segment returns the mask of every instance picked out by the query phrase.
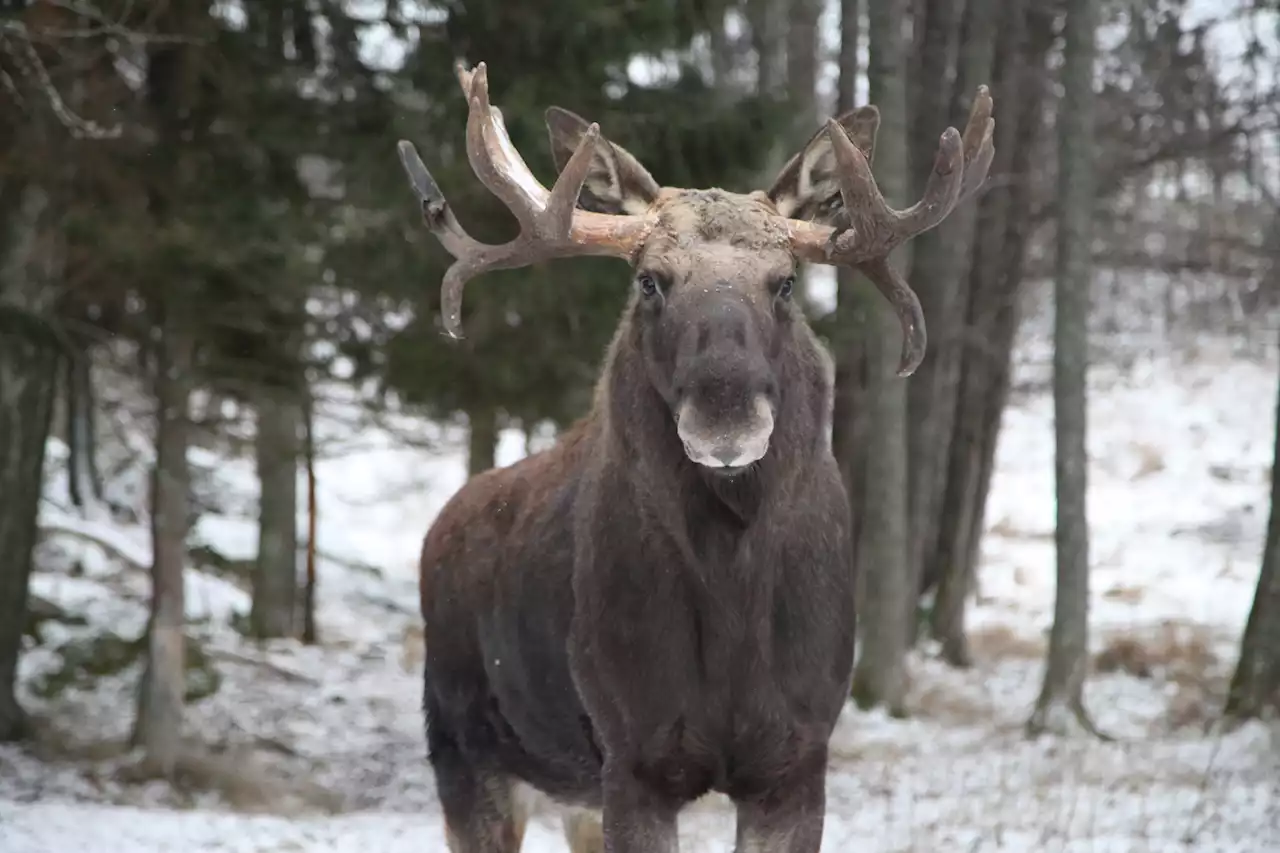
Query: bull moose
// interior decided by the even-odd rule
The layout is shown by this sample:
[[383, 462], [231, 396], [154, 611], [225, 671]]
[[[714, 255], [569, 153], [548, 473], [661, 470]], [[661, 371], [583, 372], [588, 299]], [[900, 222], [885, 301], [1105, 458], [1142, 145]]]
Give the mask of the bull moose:
[[475, 175], [517, 217], [521, 234], [501, 246], [479, 243], [463, 229], [411, 143], [399, 142], [400, 156], [429, 228], [455, 260], [442, 280], [441, 307], [445, 329], [458, 336], [463, 285], [481, 272], [582, 254], [625, 257], [633, 268], [631, 296], [602, 364], [590, 412], [545, 451], [474, 477], [450, 499], [430, 528], [421, 551], [420, 586], [426, 648], [424, 706], [429, 751], [452, 853], [518, 853], [528, 812], [522, 793], [531, 786], [569, 809], [564, 826], [573, 853], [675, 853], [681, 807], [711, 791], [723, 792], [737, 807], [737, 853], [816, 853], [823, 831], [829, 739], [850, 689], [855, 643], [855, 576], [848, 497], [831, 447], [834, 363], [791, 298], [798, 262], [856, 267], [888, 298], [901, 321], [904, 339], [898, 374], [909, 375], [925, 355], [925, 329], [919, 301], [887, 257], [896, 246], [937, 224], [984, 182], [993, 154], [992, 98], [980, 88], [964, 134], [946, 129], [920, 202], [902, 211], [888, 207], [870, 172], [880, 114], [870, 105], [829, 120], [785, 166], [769, 190], [749, 192], [661, 187], [636, 158], [574, 113], [554, 106], [545, 113], [559, 176], [548, 192], [517, 153], [489, 96], [486, 65], [454, 69], [469, 104], [465, 147]]

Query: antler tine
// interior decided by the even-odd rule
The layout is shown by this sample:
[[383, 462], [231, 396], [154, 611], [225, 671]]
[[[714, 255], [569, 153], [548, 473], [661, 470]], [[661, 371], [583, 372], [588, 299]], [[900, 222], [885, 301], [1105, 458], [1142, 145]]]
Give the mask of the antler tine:
[[471, 71], [460, 62], [455, 64], [455, 72], [468, 100], [469, 110], [466, 133], [468, 158], [477, 179], [510, 209], [522, 226], [529, 225], [547, 203], [548, 192], [535, 177], [511, 142], [499, 111], [490, 104], [486, 64], [481, 62]]
[[904, 211], [889, 207], [875, 181], [870, 164], [878, 117], [869, 116], [858, 128], [859, 139], [855, 139], [838, 123], [829, 119], [826, 128], [836, 160], [847, 227], [837, 228], [789, 219], [793, 248], [801, 258], [820, 263], [855, 267], [864, 273], [893, 305], [903, 327], [903, 347], [897, 375], [911, 375], [923, 359], [927, 339], [922, 308], [907, 282], [887, 261], [888, 255], [901, 243], [940, 224], [959, 202], [973, 195], [985, 182], [994, 154], [993, 102], [987, 85], [979, 87], [963, 136], [954, 128], [948, 128], [942, 135], [932, 171], [919, 201]]
[[994, 154], [993, 138], [994, 134], [993, 103], [989, 89], [986, 85], [981, 85], [977, 92], [964, 133], [965, 173], [959, 200], [965, 200], [985, 183]]
[[925, 356], [927, 344], [927, 332], [923, 310], [917, 296], [904, 278], [889, 262], [886, 255], [861, 264], [857, 267], [863, 274], [892, 305], [899, 319], [903, 332], [901, 353], [896, 375], [905, 378], [915, 372]]
[[605, 215], [575, 209], [600, 134], [598, 125], [593, 123], [582, 136], [574, 152], [549, 192], [538, 182], [510, 142], [498, 110], [489, 103], [484, 62], [471, 71], [459, 62], [454, 69], [469, 103], [467, 135], [469, 162], [480, 181], [511, 210], [520, 223], [520, 235], [505, 244], [491, 245], [477, 241], [461, 226], [444, 196], [411, 142], [399, 141], [398, 153], [411, 185], [420, 200], [425, 225], [455, 259], [446, 272], [442, 283], [441, 308], [446, 332], [456, 338], [461, 337], [461, 303], [466, 282], [484, 271], [513, 268], [557, 257], [581, 255], [609, 255], [627, 258], [642, 241], [653, 224], [648, 217]]

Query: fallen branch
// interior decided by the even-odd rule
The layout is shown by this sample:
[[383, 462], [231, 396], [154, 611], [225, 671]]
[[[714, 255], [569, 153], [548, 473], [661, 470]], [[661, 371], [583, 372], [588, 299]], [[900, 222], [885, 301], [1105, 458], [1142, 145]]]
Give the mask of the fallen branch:
[[285, 680], [293, 683], [316, 687], [320, 687], [320, 682], [304, 674], [264, 659], [256, 658], [225, 649], [208, 649], [207, 652], [211, 657], [242, 664], [259, 667], [279, 676]]
[[125, 567], [141, 572], [149, 572], [150, 568], [107, 538], [79, 525], [71, 525], [54, 520], [40, 522], [40, 534], [64, 536], [99, 547], [111, 558], [121, 562]]

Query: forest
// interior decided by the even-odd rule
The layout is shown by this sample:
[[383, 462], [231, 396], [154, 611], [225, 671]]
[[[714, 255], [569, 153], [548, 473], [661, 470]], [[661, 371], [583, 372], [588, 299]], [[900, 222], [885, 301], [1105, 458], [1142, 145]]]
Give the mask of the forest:
[[[792, 300], [835, 361], [831, 444], [852, 509], [859, 620], [852, 688], [831, 743], [823, 850], [1259, 851], [1280, 825], [1280, 256], [1280, 1], [1259, 0], [0, 0], [0, 851], [444, 850], [443, 821], [423, 735], [423, 633], [418, 574], [424, 534], [468, 479], [546, 449], [592, 407], [602, 361], [632, 291], [618, 258], [565, 257], [479, 275], [467, 287], [460, 338], [447, 334], [441, 283], [452, 260], [429, 230], [396, 149], [410, 139], [471, 236], [491, 244], [516, 237], [516, 218], [473, 173], [456, 62], [486, 63], [490, 96], [515, 148], [546, 188], [566, 166], [547, 108], [573, 111], [640, 160], [662, 187], [764, 189], [830, 118], [872, 103], [880, 116], [869, 159], [884, 199], [903, 209], [923, 194], [945, 128], [963, 129], [984, 85], [994, 102], [994, 154], [985, 183], [942, 222], [893, 251], [928, 321], [925, 358], [909, 377], [896, 375], [904, 328], [870, 279], [852, 269], [804, 264]], [[734, 809], [712, 796], [680, 816], [681, 850], [732, 850]], [[536, 802], [523, 850], [567, 850], [552, 803]]]

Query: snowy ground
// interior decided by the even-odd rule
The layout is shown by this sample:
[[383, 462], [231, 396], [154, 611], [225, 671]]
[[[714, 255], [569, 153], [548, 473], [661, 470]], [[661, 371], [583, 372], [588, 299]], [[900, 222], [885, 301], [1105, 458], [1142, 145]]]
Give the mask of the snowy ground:
[[[1259, 723], [1229, 733], [1212, 728], [1252, 596], [1265, 521], [1277, 364], [1273, 353], [1250, 359], [1209, 344], [1187, 357], [1140, 354], [1094, 373], [1090, 436], [1094, 643], [1098, 666], [1087, 695], [1098, 721], [1118, 742], [1104, 745], [1075, 735], [1026, 742], [1021, 728], [1037, 689], [1053, 594], [1051, 400], [1042, 389], [1044, 349], [1028, 343], [1020, 350], [1020, 386], [1005, 420], [984, 545], [979, 600], [973, 609], [975, 670], [956, 673], [922, 652], [913, 661], [910, 721], [847, 712], [835, 738], [824, 851], [1186, 851], [1260, 853], [1280, 838], [1280, 735]], [[411, 448], [385, 430], [352, 425], [349, 408], [335, 405], [325, 423], [326, 447], [345, 446], [320, 465], [321, 647], [247, 644], [227, 623], [249, 605], [241, 586], [208, 572], [191, 570], [187, 596], [194, 630], [223, 677], [220, 690], [190, 708], [190, 733], [200, 748], [181, 789], [130, 783], [126, 749], [137, 666], [49, 699], [25, 696], [49, 728], [36, 747], [0, 749], [0, 850], [4, 853], [149, 853], [153, 851], [443, 851], [443, 834], [423, 747], [414, 566], [421, 535], [441, 504], [463, 481], [462, 463], [447, 434], [402, 422], [398, 433], [438, 442], [435, 451]], [[145, 527], [77, 518], [61, 508], [56, 481], [41, 520], [48, 532], [33, 591], [86, 618], [88, 626], [52, 624], [23, 660], [22, 679], [29, 691], [59, 662], [59, 643], [108, 628], [133, 639], [144, 626], [149, 545]], [[204, 451], [193, 455], [221, 512], [203, 516], [196, 536], [232, 559], [254, 551], [252, 465]], [[709, 798], [683, 815], [684, 851], [729, 851], [732, 814], [718, 798]], [[549, 812], [537, 814], [525, 849], [544, 853], [567, 849]], [[524, 451], [519, 438], [505, 436], [499, 460], [507, 463]]]

